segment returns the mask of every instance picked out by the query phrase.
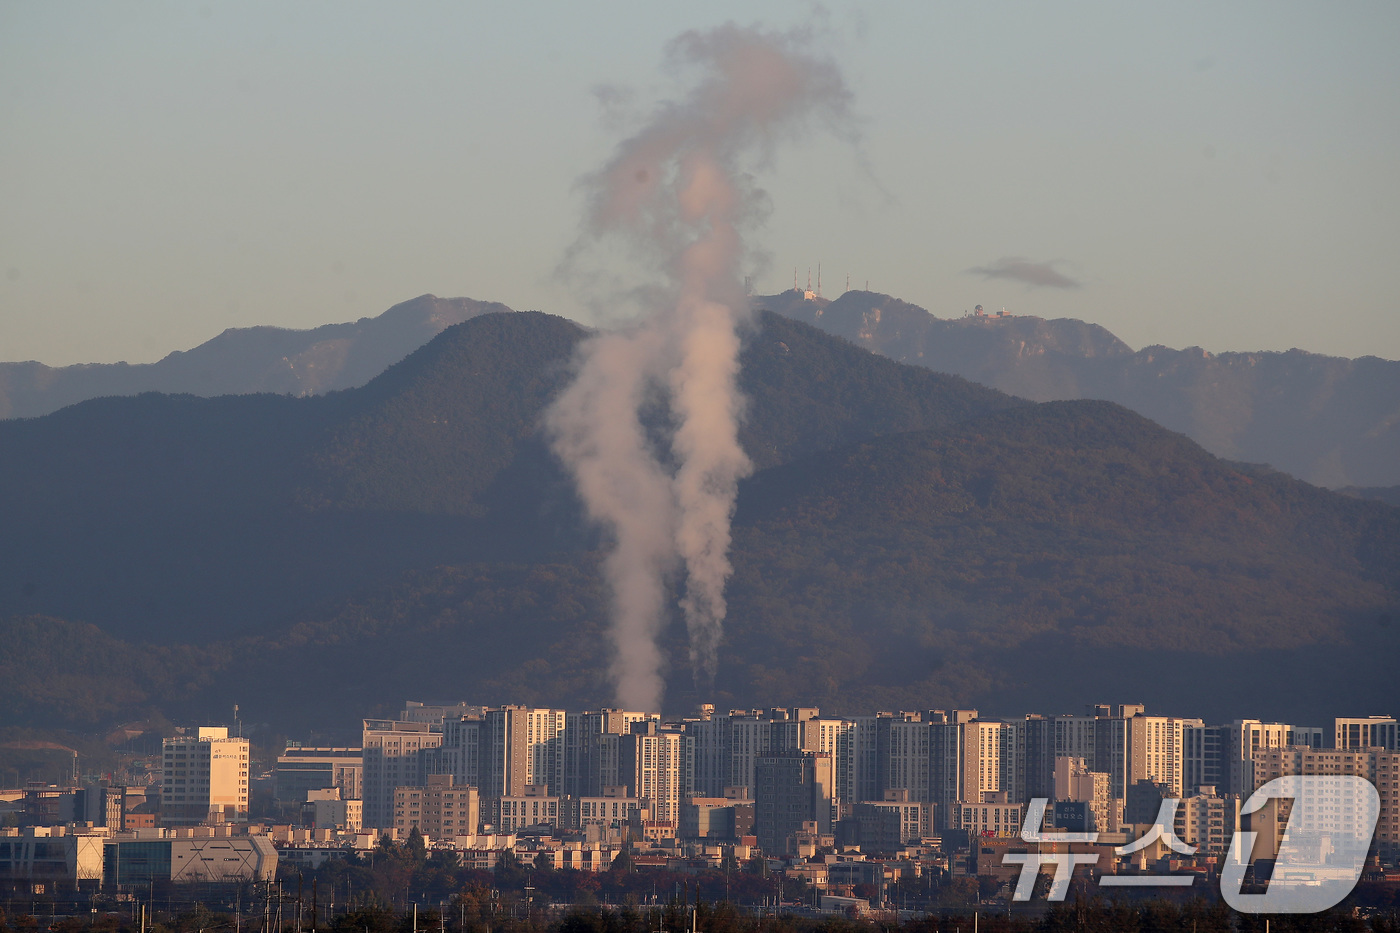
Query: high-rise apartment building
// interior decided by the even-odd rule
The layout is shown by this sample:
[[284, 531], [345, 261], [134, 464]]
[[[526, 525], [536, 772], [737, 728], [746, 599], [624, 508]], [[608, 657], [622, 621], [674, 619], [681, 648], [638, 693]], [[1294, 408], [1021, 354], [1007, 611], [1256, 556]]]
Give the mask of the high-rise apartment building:
[[786, 751], [760, 756], [756, 763], [755, 830], [760, 847], [768, 854], [779, 854], [785, 851], [788, 836], [802, 830], [804, 823], [815, 823], [818, 834], [830, 833], [832, 829], [832, 789], [834, 782], [834, 769], [831, 757], [823, 753]]
[[700, 719], [685, 722], [685, 730], [695, 741], [695, 788], [702, 796], [721, 797], [728, 788], [742, 788], [752, 795], [754, 787], [754, 770], [757, 757], [768, 753], [789, 750], [824, 751], [840, 762], [838, 766], [848, 793], [855, 793], [855, 770], [852, 744], [855, 724], [850, 720], [822, 719], [817, 708], [777, 708], [766, 710], [732, 710], [723, 715], [716, 715], [707, 706]]
[[680, 731], [662, 728], [654, 721], [634, 723], [631, 735], [619, 737], [619, 770], [634, 797], [646, 799], [650, 804], [652, 820], [678, 826], [681, 804], [693, 795], [694, 738]]
[[442, 742], [438, 749], [429, 756], [428, 774], [451, 774], [456, 785], [463, 786], [468, 785], [480, 788], [482, 783], [482, 744], [484, 728], [484, 710], [482, 714], [446, 717], [442, 723]]
[[902, 712], [893, 717], [875, 719], [876, 741], [878, 751], [877, 772], [879, 778], [878, 797], [871, 799], [883, 799], [886, 791], [895, 790], [906, 791], [910, 800], [927, 801], [930, 795], [930, 724], [918, 712]]
[[[1297, 746], [1284, 748], [1262, 749], [1255, 754], [1254, 767], [1256, 788], [1276, 778], [1291, 775], [1354, 775], [1364, 778], [1374, 786], [1379, 797], [1380, 812], [1372, 843], [1373, 848], [1384, 858], [1393, 858], [1400, 854], [1400, 752], [1376, 746], [1350, 749], [1318, 749]], [[1312, 807], [1307, 826], [1299, 825], [1298, 830], [1320, 833], [1350, 831], [1349, 819], [1359, 806], [1342, 794], [1339, 799], [1323, 807]], [[1263, 847], [1271, 846], [1276, 853], [1288, 814], [1287, 807], [1278, 807], [1271, 803], [1251, 816], [1251, 829], [1260, 832], [1255, 849], [1256, 857]]]
[[1019, 802], [1024, 793], [1023, 757], [1017, 753], [1018, 737], [1024, 751], [1024, 724], [979, 719], [965, 724], [963, 735], [963, 785], [960, 800], [980, 802], [987, 793], [1005, 792], [1010, 800]]
[[1400, 729], [1395, 718], [1386, 716], [1370, 716], [1365, 718], [1338, 718], [1334, 720], [1333, 739], [1332, 747], [1339, 749], [1354, 749], [1376, 747], [1392, 750], [1400, 749]]
[[423, 786], [429, 768], [423, 752], [439, 748], [443, 739], [443, 724], [426, 721], [366, 720], [362, 729], [363, 775], [363, 822], [366, 827], [387, 828], [393, 826], [394, 813], [393, 806], [395, 787]]
[[1185, 785], [1185, 749], [1183, 737], [1185, 727], [1200, 727], [1204, 724], [1198, 719], [1184, 719], [1166, 716], [1151, 716], [1140, 713], [1127, 720], [1129, 749], [1127, 780], [1129, 785], [1142, 781], [1151, 781], [1167, 785], [1173, 797], [1183, 797]]
[[526, 786], [546, 786], [553, 792], [564, 787], [565, 735], [567, 716], [566, 711], [518, 706], [487, 709], [484, 715], [481, 736], [480, 784], [483, 797], [491, 799], [507, 796], [521, 796]]
[[978, 712], [974, 710], [954, 710], [949, 712], [934, 710], [929, 713], [929, 793], [926, 799], [935, 805], [934, 817], [940, 828], [947, 828], [952, 820], [956, 804], [963, 799], [967, 784], [967, 735], [969, 727], [978, 720]]
[[1127, 716], [1123, 715], [1125, 707], [1095, 707], [1093, 769], [1109, 775], [1110, 795], [1116, 799], [1126, 799], [1131, 756], [1129, 717], [1141, 711], [1141, 706], [1133, 706]]
[[1202, 785], [1215, 787], [1223, 794], [1247, 795], [1254, 789], [1253, 756], [1259, 749], [1278, 748], [1296, 745], [1321, 748], [1326, 737], [1324, 728], [1265, 722], [1252, 719], [1242, 719], [1218, 726], [1188, 725], [1183, 728], [1184, 766], [1184, 793], [1189, 794]]
[[595, 762], [592, 757], [599, 744], [595, 738], [604, 735], [622, 736], [629, 733], [633, 723], [659, 719], [657, 714], [606, 708], [605, 709], [566, 714], [564, 773], [563, 793], [573, 796], [599, 793], [601, 787], [615, 784], [616, 780], [599, 781], [600, 773], [606, 769], [605, 765]]
[[855, 722], [847, 719], [822, 718], [814, 716], [802, 721], [802, 738], [800, 750], [817, 752], [831, 756], [834, 769], [833, 799], [838, 802], [855, 800], [857, 774], [855, 765], [854, 752]]

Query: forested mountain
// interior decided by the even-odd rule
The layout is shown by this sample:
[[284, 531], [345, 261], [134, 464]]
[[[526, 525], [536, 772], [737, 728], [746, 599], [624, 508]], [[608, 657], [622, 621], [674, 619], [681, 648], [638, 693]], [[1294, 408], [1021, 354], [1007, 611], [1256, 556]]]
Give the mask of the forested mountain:
[[505, 305], [463, 298], [443, 299], [428, 294], [395, 306], [375, 317], [303, 330], [272, 327], [233, 328], [188, 351], [177, 351], [152, 364], [83, 364], [53, 368], [37, 362], [0, 362], [0, 418], [40, 416], [89, 398], [136, 395], [145, 392], [186, 393], [208, 397], [229, 394], [268, 393], [310, 395], [362, 385], [445, 329], [477, 315], [510, 311]]
[[[686, 669], [682, 625], [669, 628], [670, 710], [704, 699], [730, 706], [809, 702], [836, 711], [963, 705], [991, 712], [1068, 711], [1098, 699], [1145, 700], [1157, 709], [1211, 716], [1317, 717], [1363, 710], [1388, 697], [1400, 636], [1400, 509], [1323, 491], [1279, 474], [1218, 460], [1190, 441], [1118, 406], [1100, 402], [1029, 404], [959, 378], [893, 362], [777, 314], [761, 313], [746, 338], [742, 383], [750, 401], [742, 439], [758, 470], [740, 489], [728, 620], [717, 683], [697, 688]], [[363, 387], [317, 396], [144, 396], [90, 401], [43, 418], [0, 423], [0, 639], [0, 716], [10, 722], [97, 724], [155, 709], [184, 720], [241, 705], [247, 718], [298, 728], [387, 711], [409, 696], [579, 706], [611, 703], [597, 541], [538, 429], [541, 410], [568, 377], [570, 353], [584, 331], [559, 317], [528, 312], [483, 315], [452, 327]]]
[[[197, 643], [289, 617], [298, 607], [410, 568], [475, 560], [528, 559], [580, 541], [573, 495], [538, 434], [540, 411], [567, 377], [570, 353], [585, 332], [571, 321], [535, 312], [487, 315], [455, 326], [363, 387], [313, 398], [262, 395], [204, 398], [160, 395], [96, 399], [39, 419], [0, 422], [0, 522], [13, 533], [0, 539], [0, 613], [32, 612], [96, 622], [115, 634], [164, 639], [174, 633]], [[1020, 402], [958, 378], [901, 366], [772, 315], [747, 346], [744, 372], [753, 401], [743, 439], [759, 467], [889, 432], [939, 426]]]
[[922, 308], [879, 293], [852, 291], [833, 301], [804, 299], [799, 291], [757, 299], [759, 305], [812, 324], [890, 358], [955, 374], [1030, 400], [1099, 399], [1115, 401], [1189, 437], [1220, 457], [1269, 465], [1316, 484], [1331, 487], [1400, 485], [1400, 363], [1372, 357], [1342, 359], [1301, 351], [1208, 353], [1200, 348], [1172, 349], [1155, 345], [1135, 352], [1102, 327], [1071, 319], [1047, 320], [1032, 316], [936, 318]]

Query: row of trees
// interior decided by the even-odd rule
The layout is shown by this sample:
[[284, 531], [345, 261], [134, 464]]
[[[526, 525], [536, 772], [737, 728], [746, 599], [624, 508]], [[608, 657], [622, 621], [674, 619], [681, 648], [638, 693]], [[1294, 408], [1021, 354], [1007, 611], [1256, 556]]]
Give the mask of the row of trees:
[[[491, 919], [489, 933], [685, 933], [693, 928], [700, 933], [961, 933], [974, 930], [983, 933], [1264, 933], [1267, 918], [1233, 913], [1220, 904], [1155, 900], [1136, 905], [1083, 901], [1054, 906], [1038, 915], [960, 912], [930, 914], [913, 919], [884, 915], [866, 919], [742, 910], [731, 903], [699, 903], [692, 914], [673, 903], [660, 907], [576, 907], [565, 910], [534, 909]], [[314, 928], [284, 922], [280, 933], [429, 933], [457, 928], [463, 922], [449, 910], [397, 911], [373, 904], [342, 914]], [[128, 918], [112, 914], [67, 916], [56, 920], [0, 911], [0, 933], [138, 933], [142, 929]], [[1363, 919], [1342, 910], [1313, 915], [1267, 917], [1268, 933], [1400, 933], [1400, 924], [1393, 915]], [[199, 906], [161, 917], [143, 933], [222, 933], [227, 930], [260, 930], [256, 923]], [[478, 929], [479, 919], [467, 921], [466, 929]]]

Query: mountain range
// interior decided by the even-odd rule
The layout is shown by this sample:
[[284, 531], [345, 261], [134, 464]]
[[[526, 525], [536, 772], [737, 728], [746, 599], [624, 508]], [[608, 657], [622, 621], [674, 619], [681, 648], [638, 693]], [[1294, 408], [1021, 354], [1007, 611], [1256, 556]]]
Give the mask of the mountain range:
[[[761, 311], [746, 336], [741, 381], [750, 402], [740, 437], [757, 469], [741, 486], [734, 533], [730, 610], [715, 683], [694, 682], [680, 625], [667, 628], [668, 709], [804, 704], [839, 712], [969, 706], [994, 714], [1079, 711], [1088, 701], [1145, 701], [1152, 709], [1219, 718], [1254, 715], [1299, 721], [1386, 708], [1400, 645], [1400, 509], [1329, 492], [1272, 470], [1219, 459], [1189, 439], [1109, 401], [1030, 402], [954, 375], [893, 361], [778, 313]], [[89, 728], [155, 712], [183, 720], [220, 717], [237, 702], [247, 718], [297, 730], [389, 712], [406, 697], [587, 707], [612, 703], [598, 541], [540, 430], [541, 411], [567, 379], [582, 327], [540, 312], [481, 313], [454, 325], [361, 386], [315, 395], [142, 395], [92, 399], [40, 418], [0, 420], [0, 720], [8, 723]]]
[[[1267, 465], [1318, 485], [1393, 502], [1400, 501], [1400, 363], [1372, 357], [1345, 359], [1302, 351], [1210, 353], [1199, 348], [1148, 347], [1135, 351], [1101, 326], [1071, 319], [990, 315], [941, 320], [920, 307], [880, 293], [849, 290], [834, 301], [792, 291], [755, 298], [755, 305], [807, 323], [896, 361], [957, 375], [1031, 401], [1098, 399], [1116, 402], [1188, 436], [1219, 457]], [[93, 364], [54, 368], [37, 363], [0, 363], [0, 418], [39, 416], [88, 398], [158, 392], [204, 396], [261, 393], [314, 395], [364, 384], [447, 327], [480, 314], [510, 311], [501, 303], [423, 296], [395, 306], [377, 317], [301, 331], [270, 327], [231, 329], [192, 350], [175, 352], [153, 365]]]
[[976, 315], [943, 320], [915, 305], [871, 291], [848, 291], [835, 300], [807, 299], [802, 291], [791, 291], [758, 299], [759, 305], [811, 324], [892, 359], [964, 377], [1033, 401], [1099, 399], [1117, 402], [1191, 438], [1217, 456], [1268, 465], [1323, 487], [1384, 487], [1400, 485], [1400, 363], [1373, 357], [1345, 359], [1301, 351], [1211, 353], [1197, 347], [1178, 350], [1154, 345], [1135, 351], [1101, 326], [1070, 319], [1048, 320], [1033, 316]]
[[303, 330], [266, 326], [230, 329], [189, 351], [177, 351], [152, 364], [83, 364], [53, 368], [34, 361], [0, 363], [0, 418], [36, 417], [89, 398], [135, 395], [143, 392], [186, 393], [209, 397], [228, 394], [266, 393], [313, 395], [364, 384], [447, 327], [483, 313], [510, 311], [505, 305], [463, 298], [443, 299], [426, 295], [395, 306], [375, 317]]

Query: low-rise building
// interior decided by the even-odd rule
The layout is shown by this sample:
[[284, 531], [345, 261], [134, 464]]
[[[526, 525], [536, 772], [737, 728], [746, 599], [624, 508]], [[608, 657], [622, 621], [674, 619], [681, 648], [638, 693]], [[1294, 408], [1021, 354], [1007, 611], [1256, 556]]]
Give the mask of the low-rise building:
[[354, 747], [305, 747], [298, 745], [288, 745], [283, 755], [278, 757], [275, 772], [275, 799], [286, 802], [306, 802], [310, 791], [338, 787], [342, 800], [361, 799], [364, 767], [363, 749]]
[[143, 885], [155, 881], [184, 882], [223, 882], [270, 881], [276, 878], [277, 854], [273, 841], [264, 835], [236, 835], [211, 828], [157, 829], [115, 833], [105, 828], [30, 827], [25, 830], [0, 830], [0, 880], [50, 883], [59, 888], [92, 885]]
[[401, 834], [407, 834], [415, 825], [422, 834], [436, 838], [444, 836], [470, 835], [477, 833], [480, 822], [480, 803], [477, 788], [470, 786], [456, 786], [452, 774], [428, 775], [427, 784], [394, 788], [392, 810], [393, 827]]
[[548, 794], [547, 785], [525, 785], [525, 794], [502, 796], [496, 800], [494, 820], [498, 832], [514, 832], [536, 826], [559, 826], [561, 819], [560, 797]]
[[340, 788], [336, 787], [309, 790], [306, 807], [310, 812], [308, 821], [315, 829], [326, 829], [352, 833], [357, 832], [362, 828], [363, 803], [360, 799], [343, 799]]
[[1024, 811], [1022, 803], [1010, 803], [1005, 792], [988, 793], [982, 802], [959, 802], [953, 805], [952, 829], [965, 830], [972, 837], [1016, 836], [1020, 833]]
[[61, 826], [52, 827], [38, 826], [21, 830], [13, 829], [0, 830], [0, 880], [47, 884], [71, 888], [86, 882], [100, 884], [103, 876], [103, 850], [106, 834], [103, 830], [73, 831]]
[[720, 797], [697, 797], [692, 798], [681, 806], [677, 837], [688, 840], [714, 840], [733, 841], [753, 833], [754, 815], [754, 805], [750, 801]]
[[933, 835], [935, 804], [910, 800], [907, 789], [887, 790], [885, 800], [860, 802], [851, 805], [836, 827], [837, 839], [844, 845], [858, 846], [866, 852], [893, 852], [905, 846]]

